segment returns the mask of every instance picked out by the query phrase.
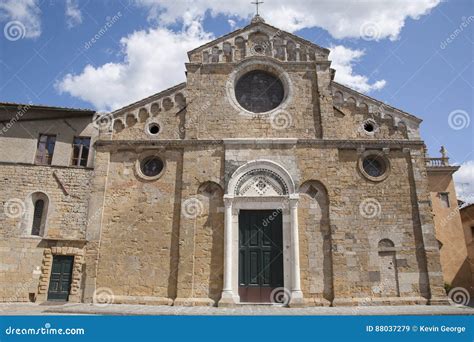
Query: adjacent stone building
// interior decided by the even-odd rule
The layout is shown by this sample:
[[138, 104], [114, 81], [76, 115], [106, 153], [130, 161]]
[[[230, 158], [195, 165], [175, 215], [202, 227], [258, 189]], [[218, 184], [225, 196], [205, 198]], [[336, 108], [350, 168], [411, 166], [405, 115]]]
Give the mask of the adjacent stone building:
[[[89, 111], [32, 106], [2, 133], [0, 150], [2, 191], [0, 296], [3, 301], [50, 300], [178, 305], [237, 305], [241, 303], [280, 303], [294, 306], [446, 303], [439, 247], [435, 234], [423, 140], [418, 135], [421, 119], [336, 83], [328, 56], [330, 50], [273, 27], [257, 16], [247, 26], [188, 52], [186, 82], [107, 114], [98, 115]], [[18, 115], [16, 106], [3, 104], [3, 127]]]
[[427, 166], [429, 187], [436, 233], [436, 237], [440, 248], [440, 258], [444, 280], [447, 288], [456, 287], [462, 287], [474, 295], [474, 284], [472, 275], [467, 241], [470, 241], [470, 232], [463, 225], [460, 213], [461, 206], [458, 203], [454, 184], [453, 175], [459, 168], [459, 166], [450, 166], [446, 150], [443, 146], [440, 151], [441, 153], [441, 158], [427, 158]]
[[[473, 299], [474, 297], [474, 203], [469, 204], [467, 203], [461, 204], [460, 213], [466, 243], [467, 255], [466, 261], [470, 267], [470, 273], [471, 277], [470, 284], [470, 292]], [[467, 267], [464, 268], [467, 269]]]

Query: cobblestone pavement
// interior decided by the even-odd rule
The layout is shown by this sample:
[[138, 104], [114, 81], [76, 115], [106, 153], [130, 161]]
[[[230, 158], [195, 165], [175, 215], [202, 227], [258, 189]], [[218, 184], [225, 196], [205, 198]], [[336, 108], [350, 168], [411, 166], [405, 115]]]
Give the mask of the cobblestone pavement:
[[0, 304], [0, 315], [76, 315], [80, 314], [123, 315], [288, 315], [292, 316], [299, 315], [474, 315], [474, 308], [453, 306], [379, 306], [351, 307], [321, 307], [299, 308], [288, 308], [275, 306], [257, 305], [247, 305], [234, 308], [199, 307], [156, 306], [112, 304], [104, 306], [100, 306], [91, 304], [75, 304], [71, 303], [63, 304], [53, 304], [13, 303], [11, 304]]

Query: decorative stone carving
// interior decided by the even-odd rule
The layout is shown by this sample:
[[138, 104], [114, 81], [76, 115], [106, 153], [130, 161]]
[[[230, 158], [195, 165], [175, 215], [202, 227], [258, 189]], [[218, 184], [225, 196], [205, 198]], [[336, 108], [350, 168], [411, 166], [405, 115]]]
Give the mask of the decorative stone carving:
[[254, 169], [243, 175], [238, 181], [234, 195], [241, 196], [279, 196], [288, 194], [288, 189], [283, 179], [276, 173], [270, 170], [264, 169]]

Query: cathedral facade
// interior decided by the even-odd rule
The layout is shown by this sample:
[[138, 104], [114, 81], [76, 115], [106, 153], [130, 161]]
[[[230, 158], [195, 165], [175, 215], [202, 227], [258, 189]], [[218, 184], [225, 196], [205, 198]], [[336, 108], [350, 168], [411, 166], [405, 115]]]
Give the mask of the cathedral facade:
[[[270, 25], [257, 15], [247, 26], [188, 52], [189, 62], [185, 64], [186, 82], [107, 114], [72, 112], [65, 127], [62, 118], [52, 118], [63, 125], [51, 151], [52, 138], [42, 137], [29, 147], [43, 150], [28, 169], [36, 181], [18, 181], [12, 189], [12, 179], [20, 172], [22, 155], [0, 148], [2, 174], [7, 190], [2, 199], [6, 209], [11, 198], [19, 198], [21, 215], [3, 215], [4, 238], [0, 250], [5, 267], [0, 281], [2, 300], [68, 300], [74, 302], [231, 306], [247, 303], [270, 303], [294, 306], [433, 304], [446, 303], [439, 253], [432, 216], [424, 146], [419, 133], [420, 119], [335, 82], [328, 50]], [[6, 227], [14, 227], [15, 233], [5, 234]], [[14, 135], [14, 128], [4, 136]]]

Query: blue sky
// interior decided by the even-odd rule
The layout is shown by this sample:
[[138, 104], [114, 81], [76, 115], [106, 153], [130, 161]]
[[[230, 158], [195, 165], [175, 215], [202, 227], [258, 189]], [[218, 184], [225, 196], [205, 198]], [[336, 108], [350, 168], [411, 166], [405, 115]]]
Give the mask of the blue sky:
[[[68, 1], [50, 0], [4, 0], [0, 6], [0, 22], [3, 33], [0, 37], [0, 101], [4, 101], [109, 110], [150, 95], [184, 80], [185, 51], [248, 23], [254, 9], [249, 1], [226, 2], [211, 0], [186, 1], [120, 0]], [[261, 13], [268, 23], [299, 35], [319, 45], [337, 50], [333, 55], [339, 81], [366, 91], [369, 95], [422, 118], [422, 134], [432, 156], [438, 156], [439, 145], [445, 145], [453, 163], [464, 164], [459, 183], [472, 180], [474, 167], [474, 95], [474, 44], [474, 2], [469, 0], [365, 1], [296, 1], [266, 0], [261, 7]], [[87, 49], [86, 44], [111, 20], [106, 32]], [[12, 23], [19, 23], [19, 38], [12, 29]]]

